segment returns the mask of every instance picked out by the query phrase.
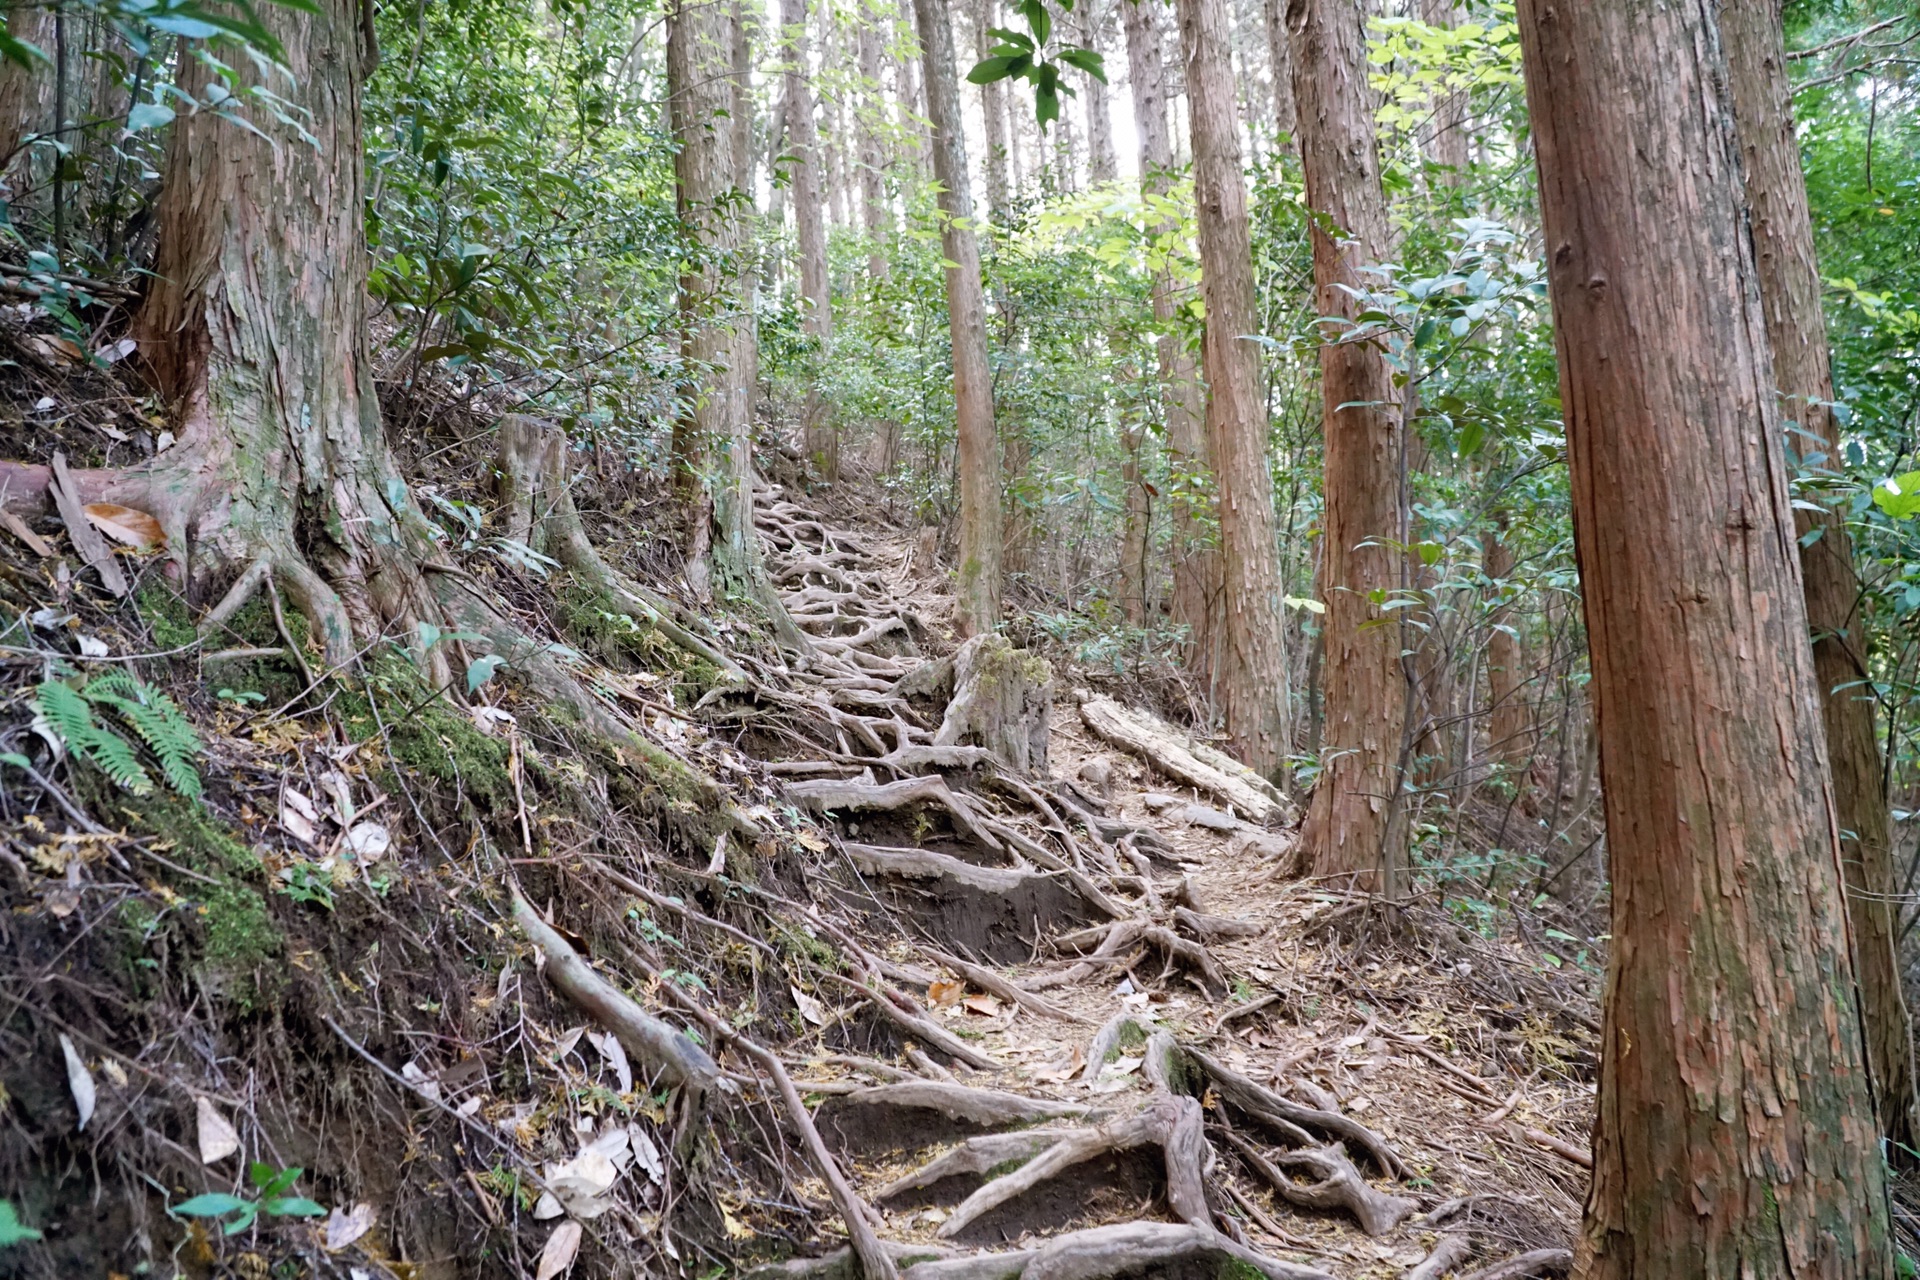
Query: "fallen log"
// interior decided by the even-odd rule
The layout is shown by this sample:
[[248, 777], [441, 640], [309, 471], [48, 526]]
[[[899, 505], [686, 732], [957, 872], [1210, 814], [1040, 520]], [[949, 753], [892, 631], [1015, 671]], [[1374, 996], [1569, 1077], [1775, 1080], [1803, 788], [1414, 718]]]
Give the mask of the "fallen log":
[[1248, 821], [1263, 825], [1292, 818], [1292, 807], [1278, 789], [1250, 769], [1149, 713], [1125, 706], [1109, 698], [1093, 696], [1081, 701], [1081, 719], [1096, 737], [1139, 758], [1170, 777], [1211, 794], [1228, 803]]

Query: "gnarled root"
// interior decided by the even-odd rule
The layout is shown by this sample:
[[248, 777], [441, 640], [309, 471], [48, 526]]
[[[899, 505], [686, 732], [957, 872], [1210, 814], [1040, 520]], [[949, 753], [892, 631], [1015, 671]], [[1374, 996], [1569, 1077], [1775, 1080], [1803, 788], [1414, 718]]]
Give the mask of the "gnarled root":
[[1382, 1171], [1395, 1178], [1406, 1177], [1406, 1166], [1392, 1148], [1373, 1131], [1342, 1114], [1290, 1102], [1196, 1049], [1187, 1046], [1182, 1051], [1213, 1081], [1224, 1101], [1272, 1127], [1296, 1143], [1301, 1130], [1314, 1130], [1364, 1149]]
[[[1418, 1203], [1410, 1198], [1383, 1193], [1366, 1184], [1339, 1144], [1278, 1153], [1269, 1159], [1239, 1134], [1228, 1131], [1224, 1136], [1250, 1167], [1287, 1201], [1295, 1206], [1323, 1211], [1346, 1210], [1368, 1235], [1384, 1235], [1418, 1210]], [[1304, 1185], [1289, 1178], [1283, 1170], [1300, 1170], [1316, 1180]]]
[[1567, 1274], [1572, 1265], [1573, 1257], [1569, 1250], [1557, 1248], [1546, 1248], [1523, 1253], [1461, 1278], [1461, 1280], [1526, 1280], [1530, 1277]]
[[1062, 1235], [1033, 1250], [917, 1263], [903, 1271], [903, 1280], [1103, 1280], [1118, 1276], [1162, 1276], [1180, 1273], [1184, 1265], [1236, 1263], [1272, 1280], [1333, 1280], [1321, 1270], [1271, 1258], [1235, 1242], [1207, 1226], [1137, 1222], [1089, 1229]]
[[[570, 495], [565, 433], [553, 425], [527, 415], [507, 414], [500, 419], [496, 483], [505, 522], [505, 537], [553, 558], [633, 620], [653, 626], [677, 645], [715, 665], [733, 679], [744, 681], [747, 674], [720, 650], [697, 635], [675, 606], [612, 568], [593, 545]], [[777, 596], [768, 588], [759, 602], [766, 608], [783, 645], [805, 652], [807, 640], [792, 623]]]

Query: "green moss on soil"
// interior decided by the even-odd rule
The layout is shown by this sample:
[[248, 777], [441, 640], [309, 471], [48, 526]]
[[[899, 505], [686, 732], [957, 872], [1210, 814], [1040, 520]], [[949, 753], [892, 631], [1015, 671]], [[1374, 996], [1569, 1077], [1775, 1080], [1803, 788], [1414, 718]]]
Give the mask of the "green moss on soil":
[[261, 861], [251, 850], [217, 822], [198, 803], [167, 794], [157, 794], [121, 808], [134, 827], [147, 830], [172, 845], [168, 857], [213, 881], [185, 880], [176, 887], [194, 903], [203, 936], [198, 967], [208, 989], [248, 1009], [271, 998], [281, 987], [285, 975], [279, 964], [286, 941], [257, 882], [264, 876]]

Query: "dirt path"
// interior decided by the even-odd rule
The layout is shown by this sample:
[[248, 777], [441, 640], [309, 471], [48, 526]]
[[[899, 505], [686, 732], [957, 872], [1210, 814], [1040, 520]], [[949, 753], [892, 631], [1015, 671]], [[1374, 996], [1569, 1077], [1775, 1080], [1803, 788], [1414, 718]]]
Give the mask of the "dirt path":
[[[941, 569], [912, 537], [874, 523], [848, 530], [775, 490], [763, 498], [760, 522], [782, 597], [817, 644], [794, 709], [841, 748], [826, 755], [768, 737], [761, 754], [840, 840], [848, 885], [815, 885], [815, 904], [846, 921], [855, 979], [796, 979], [795, 1000], [818, 1032], [818, 1053], [792, 1062], [817, 1118], [903, 1260], [908, 1276], [1463, 1275], [1519, 1252], [1547, 1250], [1514, 1276], [1562, 1270], [1583, 1184], [1592, 1027], [1541, 954], [1463, 928], [1438, 900], [1422, 899], [1391, 915], [1374, 902], [1288, 877], [1291, 832], [1257, 830], [1199, 793], [1091, 737], [1066, 678], [1052, 681], [1047, 732], [988, 753], [954, 705], [1019, 706], [1011, 687], [1035, 673], [975, 645], [955, 653]], [[767, 1275], [843, 1275], [844, 1255], [765, 1268]], [[1024, 773], [1006, 759], [1032, 749]]]

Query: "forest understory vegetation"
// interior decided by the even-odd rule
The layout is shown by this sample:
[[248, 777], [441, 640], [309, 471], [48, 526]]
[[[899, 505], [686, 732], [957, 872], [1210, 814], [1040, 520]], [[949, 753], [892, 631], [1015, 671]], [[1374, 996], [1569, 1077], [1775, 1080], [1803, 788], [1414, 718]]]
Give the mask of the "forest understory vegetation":
[[563, 0], [276, 1], [235, 15], [186, 0], [54, 0], [7, 14], [0, 67], [0, 1276], [376, 1280], [657, 1276], [957, 1280], [1909, 1275], [1920, 1252], [1920, 1105], [1912, 1059], [1920, 631], [1920, 18], [1867, 0], [1585, 9], [1564, 21], [1545, 0], [626, 0], [589, 10]]

